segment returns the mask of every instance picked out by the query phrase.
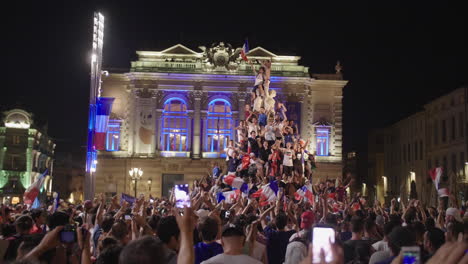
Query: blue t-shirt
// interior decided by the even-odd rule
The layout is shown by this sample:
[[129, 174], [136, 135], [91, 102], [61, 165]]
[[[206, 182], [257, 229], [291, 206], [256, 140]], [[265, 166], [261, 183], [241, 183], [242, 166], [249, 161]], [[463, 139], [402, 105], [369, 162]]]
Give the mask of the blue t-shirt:
[[195, 254], [195, 264], [199, 264], [204, 261], [210, 259], [210, 258], [223, 253], [223, 249], [221, 245], [219, 243], [215, 242], [208, 244], [207, 244], [203, 242], [199, 242], [194, 246]]
[[213, 168], [213, 177], [216, 178], [220, 176], [221, 172], [220, 168], [217, 166]]
[[296, 231], [292, 230], [288, 231], [278, 231], [271, 228], [268, 226], [264, 228], [264, 232], [267, 238], [267, 255], [269, 264], [280, 264], [284, 263], [287, 246], [290, 238]]
[[260, 126], [266, 126], [267, 121], [267, 117], [266, 114], [259, 114], [258, 118], [258, 122]]

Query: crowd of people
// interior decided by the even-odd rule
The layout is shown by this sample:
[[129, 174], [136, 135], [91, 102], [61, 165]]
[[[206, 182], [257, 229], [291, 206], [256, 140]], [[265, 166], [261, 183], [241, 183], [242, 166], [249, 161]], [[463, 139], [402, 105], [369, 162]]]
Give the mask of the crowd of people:
[[116, 197], [108, 198], [101, 194], [81, 204], [60, 203], [32, 209], [30, 205], [0, 205], [0, 263], [77, 263], [122, 264], [171, 263], [188, 264], [241, 263], [262, 263], [279, 264], [312, 263], [313, 231], [314, 227], [328, 227], [334, 229], [335, 237], [330, 249], [331, 261], [325, 262], [325, 252], [320, 252], [320, 263], [403, 263], [402, 247], [418, 247], [421, 263], [468, 263], [468, 203], [459, 205], [454, 197], [447, 203], [439, 203], [438, 208], [425, 205], [415, 199], [407, 201], [393, 199], [386, 206], [379, 203], [369, 204], [359, 192], [352, 195], [345, 190], [353, 183], [351, 175], [341, 179], [312, 180], [316, 169], [314, 156], [307, 148], [309, 141], [300, 137], [297, 125], [287, 118], [287, 112], [283, 104], [276, 102], [274, 108], [264, 104], [275, 95], [268, 90], [271, 64], [267, 61], [263, 63], [256, 76], [255, 88], [252, 95], [253, 110], [247, 104], [244, 118], [237, 128], [237, 140], [231, 140], [224, 152], [226, 156], [225, 164], [213, 163], [207, 175], [191, 184], [190, 207], [177, 208], [173, 190], [170, 197], [139, 197], [132, 200]]

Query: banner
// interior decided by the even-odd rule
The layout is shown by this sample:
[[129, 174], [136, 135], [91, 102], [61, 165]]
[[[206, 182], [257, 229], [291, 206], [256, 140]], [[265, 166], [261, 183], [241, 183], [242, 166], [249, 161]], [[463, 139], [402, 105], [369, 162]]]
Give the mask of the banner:
[[95, 144], [96, 150], [105, 150], [106, 142], [106, 136], [109, 118], [114, 100], [116, 98], [104, 97], [99, 97], [97, 101], [96, 108], [96, 113], [95, 136]]

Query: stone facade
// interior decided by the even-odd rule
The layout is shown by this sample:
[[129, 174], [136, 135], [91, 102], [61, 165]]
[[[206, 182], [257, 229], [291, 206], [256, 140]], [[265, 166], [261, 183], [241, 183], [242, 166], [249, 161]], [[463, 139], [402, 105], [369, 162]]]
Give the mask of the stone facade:
[[453, 91], [430, 102], [424, 106], [424, 110], [414, 114], [384, 129], [373, 131], [372, 135], [378, 134], [382, 140], [379, 142], [369, 139], [369, 159], [370, 165], [374, 164], [371, 160], [379, 157], [380, 162], [379, 171], [369, 175], [377, 189], [377, 198], [383, 202], [386, 198], [400, 197], [405, 200], [410, 197], [411, 181], [415, 182], [418, 198], [427, 204], [435, 204], [437, 200], [436, 190], [427, 172], [432, 168], [440, 166], [444, 168], [444, 173], [442, 178], [441, 187], [449, 187], [451, 193], [456, 194], [460, 200], [467, 196], [467, 181], [465, 164], [467, 147], [465, 139], [466, 135], [465, 102], [465, 87]]
[[[133, 195], [133, 188], [128, 171], [135, 166], [144, 170], [143, 178], [138, 183], [138, 193], [152, 194], [159, 196], [166, 193], [166, 189], [176, 180], [192, 181], [208, 173], [211, 162], [217, 161], [224, 165], [223, 152], [213, 151], [213, 144], [223, 144], [220, 134], [220, 121], [225, 123], [221, 127], [226, 138], [236, 139], [237, 134], [232, 128], [238, 125], [238, 121], [245, 118], [244, 109], [250, 101], [249, 96], [255, 78], [249, 65], [240, 59], [239, 49], [232, 49], [229, 44], [220, 43], [209, 48], [201, 47], [202, 52], [196, 52], [179, 44], [160, 52], [154, 51], [137, 51], [138, 60], [131, 62], [130, 71], [110, 71], [109, 76], [104, 78], [102, 96], [115, 97], [110, 124], [118, 124], [120, 134], [113, 135], [119, 138], [119, 147], [113, 151], [99, 151], [96, 175], [96, 193], [104, 192], [109, 194], [125, 192]], [[276, 55], [258, 46], [246, 54], [258, 69], [257, 60], [271, 59], [272, 63], [272, 75], [270, 88], [277, 92], [276, 100], [288, 103], [288, 118], [299, 122], [301, 135], [312, 140], [308, 150], [315, 151], [316, 127], [326, 124], [329, 131], [328, 156], [316, 156], [318, 168], [314, 178], [323, 177], [333, 178], [342, 177], [342, 91], [347, 82], [343, 80], [341, 73], [322, 75], [309, 75], [309, 68], [298, 64], [300, 57]], [[177, 128], [168, 132], [168, 118], [178, 115]], [[213, 115], [214, 108], [218, 109], [224, 106], [227, 113]], [[212, 133], [213, 122], [217, 122], [218, 135]], [[177, 106], [177, 112], [170, 109]]]

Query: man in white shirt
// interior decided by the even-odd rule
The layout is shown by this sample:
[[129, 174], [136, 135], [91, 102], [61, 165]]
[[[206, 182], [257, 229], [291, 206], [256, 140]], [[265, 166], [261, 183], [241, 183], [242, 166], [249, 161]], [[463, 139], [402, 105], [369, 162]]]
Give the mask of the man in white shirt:
[[224, 253], [215, 256], [207, 260], [202, 262], [201, 264], [223, 264], [221, 263], [231, 264], [229, 263], [235, 264], [239, 263], [246, 264], [261, 264], [263, 263], [249, 256], [242, 254], [243, 249], [245, 241], [245, 236], [242, 228], [236, 226], [232, 224], [227, 224], [223, 229], [221, 243], [223, 247]]

